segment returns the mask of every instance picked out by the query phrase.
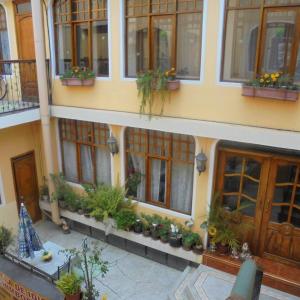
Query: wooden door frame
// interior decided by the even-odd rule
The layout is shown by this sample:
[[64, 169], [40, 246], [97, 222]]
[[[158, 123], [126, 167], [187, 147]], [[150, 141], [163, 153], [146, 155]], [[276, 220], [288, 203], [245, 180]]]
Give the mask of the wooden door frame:
[[28, 156], [32, 155], [34, 163], [33, 174], [34, 175], [35, 187], [37, 196], [39, 196], [38, 181], [36, 165], [35, 152], [36, 151], [32, 150], [16, 156], [15, 156], [11, 158], [11, 166], [12, 168], [14, 185], [15, 195], [17, 206], [18, 212], [19, 214], [20, 206], [20, 205], [18, 197], [18, 191], [17, 187], [15, 170], [14, 166], [14, 162], [27, 156]]

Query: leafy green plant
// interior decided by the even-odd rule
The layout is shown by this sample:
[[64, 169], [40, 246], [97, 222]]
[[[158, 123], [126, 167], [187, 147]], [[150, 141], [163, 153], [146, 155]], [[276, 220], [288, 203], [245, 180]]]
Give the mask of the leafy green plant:
[[76, 78], [82, 80], [88, 79], [95, 78], [95, 74], [89, 68], [85, 67], [81, 68], [77, 66], [75, 66], [70, 69], [65, 71], [66, 72], [62, 75], [60, 77], [61, 80], [73, 78]]
[[85, 284], [84, 299], [91, 300], [96, 299], [99, 295], [99, 291], [95, 289], [94, 280], [99, 277], [104, 277], [108, 271], [108, 262], [103, 260], [101, 254], [102, 250], [98, 247], [97, 243], [88, 243], [86, 238], [84, 239], [81, 247], [78, 248], [68, 249], [61, 251], [63, 253], [68, 257], [74, 257], [74, 264], [82, 271], [83, 280]]
[[134, 211], [126, 209], [122, 209], [118, 212], [117, 212], [114, 219], [115, 219], [116, 223], [118, 229], [127, 230], [129, 230], [135, 225], [137, 217]]
[[67, 273], [63, 275], [62, 275], [60, 279], [55, 282], [59, 290], [65, 295], [74, 295], [79, 293], [81, 289], [81, 287], [82, 279], [75, 274], [73, 273]]
[[0, 255], [3, 255], [8, 247], [11, 245], [13, 241], [13, 237], [12, 230], [9, 229], [2, 225], [0, 227]]
[[127, 195], [130, 196], [137, 197], [137, 190], [140, 183], [141, 183], [142, 177], [143, 176], [142, 173], [138, 172], [135, 172], [131, 174], [130, 173], [127, 179], [126, 184]]
[[159, 228], [158, 228], [160, 239], [163, 241], [167, 241], [169, 236], [171, 222], [172, 221], [165, 217], [166, 218], [162, 219], [159, 225]]
[[[163, 71], [159, 70], [153, 71], [149, 70], [143, 73], [137, 75], [137, 83], [138, 95], [140, 98], [140, 114], [144, 114], [147, 113], [151, 119], [154, 101], [157, 97], [162, 102], [160, 115], [161, 114], [162, 116], [165, 101], [167, 97], [168, 93], [167, 84], [168, 78]], [[146, 111], [148, 106], [148, 113]]]
[[189, 230], [190, 231], [187, 231], [183, 232], [182, 240], [183, 246], [187, 248], [191, 248], [192, 246], [196, 245], [196, 244], [200, 239], [200, 235], [197, 233], [193, 232]]

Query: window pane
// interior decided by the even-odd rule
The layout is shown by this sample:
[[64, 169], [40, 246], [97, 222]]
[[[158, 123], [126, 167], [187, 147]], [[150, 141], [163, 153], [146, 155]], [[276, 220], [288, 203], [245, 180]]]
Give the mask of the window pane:
[[300, 0], [265, 0], [265, 5], [280, 5], [295, 4], [300, 4]]
[[244, 198], [242, 196], [241, 200], [240, 205], [241, 206], [245, 208], [241, 209], [241, 212], [245, 215], [253, 217], [255, 216], [256, 203], [252, 201], [248, 200], [250, 199]]
[[157, 201], [161, 203], [165, 204], [166, 200], [166, 161], [157, 159], [152, 159], [151, 162], [151, 198], [153, 201]]
[[292, 210], [291, 223], [291, 224], [295, 226], [300, 228], [300, 210], [295, 208]]
[[232, 195], [228, 196], [224, 195], [223, 198], [223, 205], [224, 207], [228, 207], [231, 210], [235, 210], [237, 207], [238, 196]]
[[76, 64], [81, 67], [88, 67], [89, 65], [89, 54], [88, 43], [89, 45], [88, 38], [88, 25], [84, 23], [82, 24], [76, 25], [75, 29], [76, 31]]
[[76, 182], [78, 181], [77, 166], [76, 148], [76, 144], [68, 141], [63, 141], [62, 144], [63, 152], [64, 172], [65, 178], [70, 181]]
[[[4, 9], [2, 5], [0, 5], [0, 60], [9, 60], [10, 58], [9, 47], [8, 34], [7, 29], [6, 14]], [[10, 72], [5, 72], [8, 73]]]
[[145, 71], [148, 67], [149, 56], [148, 49], [148, 33], [147, 18], [129, 18], [127, 21], [127, 76], [135, 77], [137, 73]]
[[127, 173], [128, 175], [126, 181], [127, 195], [133, 197], [139, 201], [145, 202], [145, 196], [146, 180], [145, 159], [143, 156], [139, 156], [128, 152], [127, 157]]
[[274, 206], [272, 207], [271, 216], [270, 220], [277, 223], [281, 223], [289, 221], [288, 220], [289, 206]]
[[96, 179], [98, 184], [102, 184], [103, 183], [109, 185], [111, 185], [111, 158], [109, 150], [101, 147], [102, 148], [98, 147], [96, 149]]
[[227, 174], [234, 173], [241, 173], [242, 169], [242, 165], [243, 159], [241, 157], [237, 156], [234, 156], [227, 158], [225, 169], [225, 173]]
[[94, 169], [93, 164], [91, 147], [89, 146], [81, 145], [80, 148], [81, 166], [82, 176], [82, 180], [83, 182], [92, 183], [94, 182]]
[[242, 193], [246, 195], [255, 199], [257, 198], [259, 186], [259, 183], [256, 182], [252, 180], [245, 177], [243, 179], [243, 188]]
[[250, 10], [236, 10], [228, 12], [226, 28], [225, 45], [223, 61], [223, 80], [232, 81], [241, 81], [250, 79], [254, 76], [255, 62], [259, 20], [259, 9], [252, 9]]
[[57, 30], [57, 39], [56, 43], [57, 67], [58, 74], [62, 74], [71, 67], [72, 52], [71, 33], [71, 26], [66, 24], [62, 25], [58, 25], [56, 26]]
[[173, 26], [174, 19], [169, 17], [153, 17], [152, 19], [153, 41], [152, 40], [153, 46], [152, 48], [153, 52], [153, 69], [159, 69], [163, 71], [170, 69], [172, 66], [173, 61], [172, 60], [173, 47], [174, 47], [173, 41], [174, 37]]
[[194, 79], [199, 79], [200, 75], [201, 51], [201, 45], [202, 23], [202, 14], [198, 13], [193, 14], [179, 14], [177, 24], [177, 75], [179, 78]]
[[240, 176], [231, 176], [229, 177], [225, 177], [224, 180], [224, 187], [223, 189], [225, 193], [239, 192], [240, 186]]
[[267, 26], [265, 38], [264, 52], [261, 70], [262, 73], [267, 72], [274, 72], [281, 71], [287, 73], [289, 68], [291, 55], [292, 45], [295, 31], [296, 13], [295, 11], [280, 11], [276, 12], [269, 12], [267, 15]]
[[278, 166], [277, 171], [276, 183], [293, 183], [295, 180], [296, 173], [297, 167], [296, 165], [284, 165], [282, 166]]
[[296, 68], [294, 77], [294, 81], [297, 83], [300, 83], [300, 42], [299, 40], [298, 51], [297, 60], [296, 64]]
[[291, 199], [293, 188], [292, 186], [286, 186], [282, 187], [275, 187], [274, 191], [273, 202], [276, 203], [290, 203], [291, 201]]
[[92, 37], [93, 43], [92, 42], [93, 52], [93, 69], [94, 73], [98, 76], [107, 76], [109, 72], [108, 53], [108, 30], [107, 21], [99, 21], [97, 22], [93, 22], [93, 33]]
[[250, 159], [246, 161], [245, 172], [245, 174], [250, 176], [256, 179], [260, 179], [261, 165], [261, 163], [251, 159]]
[[194, 165], [190, 164], [187, 164], [179, 162], [172, 162], [172, 171], [171, 194], [171, 202], [170, 204], [172, 209], [188, 213], [192, 212], [191, 211], [192, 205], [193, 187], [193, 183]]

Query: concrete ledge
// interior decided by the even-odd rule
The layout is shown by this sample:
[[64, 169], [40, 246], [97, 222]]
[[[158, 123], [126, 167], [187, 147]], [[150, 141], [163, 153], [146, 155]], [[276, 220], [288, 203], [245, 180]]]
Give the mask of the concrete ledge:
[[[163, 243], [159, 240], [154, 240], [150, 237], [145, 237], [141, 234], [119, 230], [113, 228], [110, 233], [107, 237], [106, 241], [118, 247], [125, 249], [125, 248], [129, 251], [134, 253], [136, 252], [130, 250], [134, 244], [130, 244], [129, 247], [126, 247], [121, 240], [116, 238], [117, 237], [121, 238], [127, 241], [130, 241], [143, 246], [159, 251], [184, 260], [198, 264], [202, 264], [202, 255], [197, 255], [191, 251], [187, 251], [182, 248], [176, 248], [172, 247], [167, 243]], [[59, 214], [63, 217], [81, 224], [81, 225], [75, 225], [74, 229], [77, 230], [75, 226], [80, 227], [82, 233], [96, 237], [93, 234], [94, 229], [102, 231], [104, 234], [106, 227], [104, 223], [96, 221], [94, 218], [88, 218], [83, 215], [81, 215], [62, 209], [61, 209]], [[40, 201], [40, 208], [46, 211], [50, 211], [50, 203]], [[173, 258], [169, 259], [170, 266], [173, 266]], [[90, 228], [83, 229], [82, 224], [83, 224]], [[135, 251], [140, 252], [142, 249], [136, 250]], [[103, 237], [99, 239], [103, 241]], [[164, 263], [167, 264], [167, 259]], [[150, 258], [148, 254], [145, 255]], [[151, 255], [152, 253], [150, 249]]]

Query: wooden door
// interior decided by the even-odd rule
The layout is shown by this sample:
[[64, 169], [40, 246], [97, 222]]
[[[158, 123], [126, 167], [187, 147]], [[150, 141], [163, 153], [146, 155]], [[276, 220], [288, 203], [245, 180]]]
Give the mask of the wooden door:
[[31, 152], [17, 157], [12, 159], [12, 164], [14, 180], [16, 195], [17, 205], [19, 210], [21, 202], [25, 202], [24, 203], [34, 223], [41, 218], [41, 213], [39, 207], [39, 195], [37, 178], [34, 152]]
[[278, 158], [272, 160], [266, 197], [262, 222], [260, 245], [259, 255], [281, 261], [296, 264], [300, 266], [300, 162]]
[[33, 32], [33, 24], [32, 19], [31, 6], [30, 1], [23, 0], [15, 2], [15, 10], [16, 28], [18, 44], [18, 50], [19, 60], [24, 61], [19, 63], [21, 85], [22, 101], [37, 101], [36, 97], [37, 93], [37, 81], [35, 59], [34, 37]]

